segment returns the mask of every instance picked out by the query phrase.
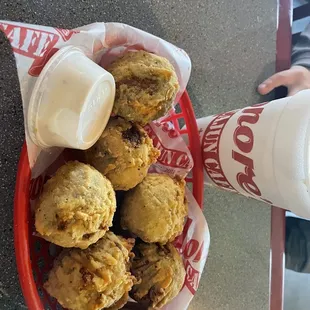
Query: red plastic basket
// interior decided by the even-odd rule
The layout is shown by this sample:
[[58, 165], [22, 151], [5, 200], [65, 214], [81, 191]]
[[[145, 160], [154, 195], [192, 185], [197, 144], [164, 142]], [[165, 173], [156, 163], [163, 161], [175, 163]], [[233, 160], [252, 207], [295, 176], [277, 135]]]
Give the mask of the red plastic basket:
[[[48, 295], [43, 288], [43, 284], [46, 276], [52, 265], [54, 257], [50, 250], [50, 244], [44, 240], [37, 237], [33, 234], [35, 230], [29, 202], [30, 194], [30, 181], [31, 173], [28, 160], [26, 143], [24, 144], [22, 150], [19, 163], [15, 190], [14, 209], [14, 240], [17, 266], [18, 270], [21, 287], [27, 305], [30, 310], [53, 309], [61, 309], [56, 300]], [[203, 171], [198, 130], [195, 116], [190, 99], [186, 90], [179, 102], [179, 106], [176, 110], [181, 112], [172, 112], [165, 120], [171, 121], [179, 132], [184, 135], [188, 135], [189, 148], [191, 152], [194, 162], [194, 166], [191, 175], [187, 179], [187, 183], [192, 183], [192, 191], [194, 196], [200, 207], [202, 207], [203, 199]], [[180, 129], [180, 123], [186, 124], [186, 129]]]

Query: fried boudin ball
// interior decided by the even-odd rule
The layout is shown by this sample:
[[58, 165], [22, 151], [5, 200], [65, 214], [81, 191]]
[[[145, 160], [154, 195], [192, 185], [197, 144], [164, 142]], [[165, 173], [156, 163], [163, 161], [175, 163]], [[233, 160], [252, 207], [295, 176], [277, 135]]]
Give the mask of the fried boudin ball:
[[110, 180], [115, 190], [128, 190], [134, 187], [144, 179], [151, 164], [154, 163], [160, 154], [159, 150], [154, 147], [152, 141], [148, 136], [146, 132], [141, 126], [128, 122], [121, 118], [112, 118], [101, 136], [94, 146], [85, 152], [86, 156], [86, 161], [97, 169]]
[[157, 309], [162, 307], [173, 299], [180, 291], [183, 285], [185, 277], [185, 269], [181, 258], [174, 246], [170, 242], [165, 245], [140, 243], [135, 249], [135, 256], [133, 260], [131, 269], [132, 273], [137, 279], [137, 284], [133, 286], [130, 296], [138, 302], [148, 303], [149, 309]]
[[92, 310], [107, 309], [112, 310], [120, 309], [126, 304], [128, 297], [128, 293], [135, 282], [135, 277], [130, 274], [130, 264], [131, 250], [134, 243], [134, 239], [126, 239], [117, 236], [111, 232], [107, 232], [97, 243], [92, 245], [85, 250], [77, 249], [65, 249], [54, 262], [54, 266], [50, 272], [44, 287], [51, 296], [55, 297], [62, 306], [68, 309], [75, 310]]
[[114, 191], [111, 182], [99, 172], [91, 166], [76, 161], [74, 162], [69, 162], [58, 169], [54, 176], [44, 185], [43, 191], [36, 206], [35, 217], [35, 225], [38, 232], [44, 239], [63, 247], [78, 247], [84, 249], [96, 242], [103, 236], [112, 224], [113, 216], [116, 209], [116, 200]]
[[122, 57], [118, 59], [108, 67], [108, 71], [113, 75], [116, 83], [116, 93], [113, 113], [131, 121], [144, 125], [165, 115], [171, 108], [179, 88], [177, 76], [171, 63], [165, 58], [143, 51], [128, 52]]
[[162, 244], [172, 241], [182, 232], [185, 218], [187, 215], [188, 208], [185, 196], [185, 180], [174, 179], [167, 175], [163, 174], [148, 174], [144, 180], [132, 190], [126, 193], [121, 210], [121, 224], [123, 229], [127, 229], [146, 242], [158, 242]]

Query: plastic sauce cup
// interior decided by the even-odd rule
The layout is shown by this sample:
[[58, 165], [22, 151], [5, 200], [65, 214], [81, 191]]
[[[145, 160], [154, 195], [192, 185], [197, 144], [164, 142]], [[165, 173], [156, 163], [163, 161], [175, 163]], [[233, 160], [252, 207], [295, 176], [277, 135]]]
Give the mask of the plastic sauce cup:
[[113, 106], [115, 94], [115, 82], [113, 76], [86, 56], [80, 48], [69, 46], [59, 50], [49, 61], [45, 66], [37, 80], [30, 99], [28, 114], [28, 131], [31, 138], [35, 144], [43, 148], [54, 147], [66, 147], [84, 150], [90, 148], [98, 139], [102, 133], [109, 119]]

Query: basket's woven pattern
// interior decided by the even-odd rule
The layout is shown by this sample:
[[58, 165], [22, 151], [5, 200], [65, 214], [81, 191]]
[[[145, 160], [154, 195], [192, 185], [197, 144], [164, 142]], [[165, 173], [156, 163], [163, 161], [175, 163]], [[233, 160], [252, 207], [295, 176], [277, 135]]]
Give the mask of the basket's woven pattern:
[[[43, 283], [46, 281], [48, 273], [52, 266], [55, 257], [60, 252], [60, 248], [36, 236], [35, 233], [34, 220], [30, 210], [28, 198], [28, 205], [27, 209], [29, 222], [29, 237], [28, 245], [26, 239], [22, 245], [19, 239], [15, 230], [15, 245], [17, 253], [17, 261], [21, 283], [25, 299], [30, 310], [49, 309], [54, 310], [62, 309], [55, 299], [49, 296], [43, 287]], [[186, 179], [188, 187], [192, 189], [195, 198], [200, 206], [202, 206], [203, 184], [203, 176], [200, 151], [199, 136], [194, 113], [187, 93], [185, 92], [175, 110], [170, 113], [162, 122], [171, 121], [176, 129], [183, 135], [187, 135], [189, 144], [188, 146], [191, 152], [195, 164], [193, 170]], [[24, 269], [20, 265], [19, 257], [24, 255], [20, 252], [25, 245], [26, 249], [29, 244], [32, 274], [27, 275]], [[16, 205], [19, 204], [15, 196], [15, 208], [14, 212], [16, 213]], [[32, 286], [36, 286], [37, 293], [33, 290]], [[186, 124], [186, 129], [181, 130], [182, 126]], [[25, 280], [29, 283], [25, 285], [23, 282]], [[29, 257], [23, 257], [27, 260]]]
[[61, 248], [49, 243], [43, 239], [34, 235], [35, 228], [32, 223], [32, 231], [34, 233], [30, 237], [30, 248], [32, 267], [34, 279], [36, 283], [39, 295], [45, 309], [62, 309], [59, 305], [57, 306], [56, 300], [49, 295], [43, 288], [43, 283], [47, 280], [48, 272], [52, 267], [54, 259], [61, 250]]

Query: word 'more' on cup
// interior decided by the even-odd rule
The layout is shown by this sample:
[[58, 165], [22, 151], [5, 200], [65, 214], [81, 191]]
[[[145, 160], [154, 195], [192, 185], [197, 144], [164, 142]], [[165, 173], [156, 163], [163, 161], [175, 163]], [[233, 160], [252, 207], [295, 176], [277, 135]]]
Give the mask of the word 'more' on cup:
[[203, 118], [197, 120], [200, 136], [202, 156], [205, 175], [205, 184], [214, 186], [268, 203], [291, 211], [300, 216], [310, 218], [310, 101], [310, 89], [299, 93], [294, 96], [254, 105], [241, 109]]

